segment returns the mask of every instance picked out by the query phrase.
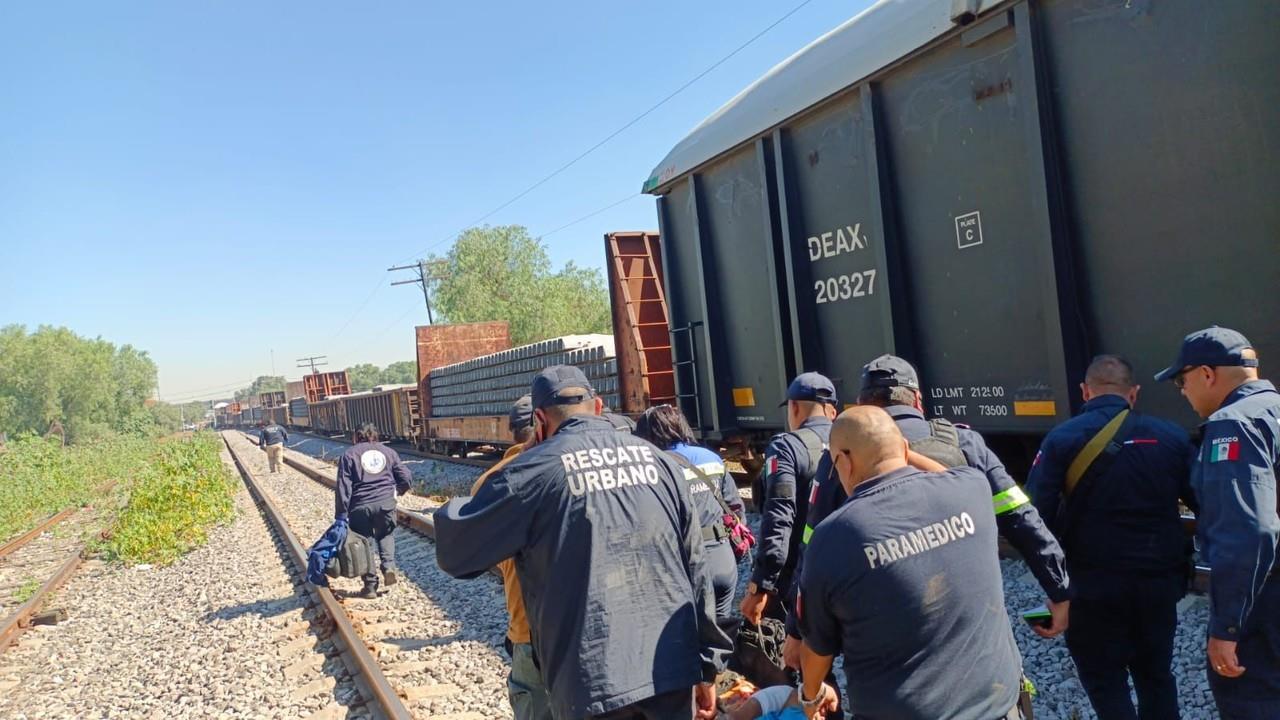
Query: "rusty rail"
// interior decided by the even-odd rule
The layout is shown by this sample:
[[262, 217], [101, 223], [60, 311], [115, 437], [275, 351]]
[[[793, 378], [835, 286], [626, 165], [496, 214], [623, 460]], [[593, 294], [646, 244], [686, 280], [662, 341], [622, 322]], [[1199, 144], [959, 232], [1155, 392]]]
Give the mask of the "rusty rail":
[[43, 584], [32, 597], [20, 606], [0, 624], [0, 652], [7, 648], [30, 623], [31, 617], [38, 613], [46, 598], [62, 586], [76, 571], [83, 561], [83, 546], [62, 564], [52, 577]]
[[75, 512], [75, 508], [68, 508], [51, 516], [34, 528], [12, 540], [0, 547], [0, 559], [4, 558], [65, 519]]
[[[341, 652], [341, 657], [366, 702], [392, 720], [409, 720], [412, 716], [355, 629], [342, 607], [329, 588], [316, 586], [306, 583], [306, 587], [334, 624], [333, 640]], [[289, 526], [283, 515], [260, 486], [225, 435], [223, 440], [244, 481], [254, 498], [284, 542], [296, 570], [305, 577], [307, 562], [307, 552]]]

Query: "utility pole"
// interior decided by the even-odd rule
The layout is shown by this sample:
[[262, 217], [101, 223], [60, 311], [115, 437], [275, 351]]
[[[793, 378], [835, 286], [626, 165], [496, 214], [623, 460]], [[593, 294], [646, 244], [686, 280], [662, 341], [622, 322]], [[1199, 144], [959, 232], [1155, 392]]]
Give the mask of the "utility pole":
[[412, 270], [416, 272], [417, 277], [413, 279], [394, 282], [390, 285], [421, 284], [427, 311], [429, 324], [434, 324], [430, 302], [429, 281], [444, 279], [447, 275], [439, 274], [430, 274], [431, 265], [442, 265], [444, 261], [435, 261], [431, 263], [420, 259], [416, 264], [389, 268], [388, 272], [403, 270]]
[[320, 366], [327, 365], [327, 362], [316, 362], [322, 360], [326, 360], [328, 356], [310, 356], [312, 357], [301, 358], [297, 359], [297, 367], [302, 368], [310, 367], [312, 374], [319, 374], [315, 367]]

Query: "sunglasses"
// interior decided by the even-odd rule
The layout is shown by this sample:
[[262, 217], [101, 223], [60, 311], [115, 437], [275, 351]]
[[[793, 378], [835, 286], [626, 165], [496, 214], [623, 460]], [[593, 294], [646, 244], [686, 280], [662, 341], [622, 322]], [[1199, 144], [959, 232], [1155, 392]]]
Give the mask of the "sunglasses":
[[1185, 387], [1185, 375], [1189, 372], [1203, 366], [1189, 366], [1182, 369], [1172, 377], [1172, 382], [1175, 387], [1180, 390]]

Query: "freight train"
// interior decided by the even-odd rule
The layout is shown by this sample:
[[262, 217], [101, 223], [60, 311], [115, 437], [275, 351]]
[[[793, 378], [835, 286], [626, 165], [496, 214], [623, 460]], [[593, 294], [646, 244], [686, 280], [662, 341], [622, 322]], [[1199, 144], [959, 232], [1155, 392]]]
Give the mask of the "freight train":
[[817, 369], [833, 378], [844, 403], [856, 397], [860, 365], [885, 352], [905, 356], [920, 368], [929, 413], [969, 424], [996, 440], [1003, 455], [1028, 457], [1045, 432], [1079, 408], [1077, 385], [1092, 354], [1124, 354], [1147, 382], [1140, 407], [1193, 428], [1197, 421], [1173, 388], [1149, 379], [1170, 362], [1183, 334], [1215, 323], [1236, 328], [1257, 344], [1261, 357], [1280, 363], [1280, 251], [1280, 162], [1279, 3], [1097, 0], [882, 0], [779, 64], [696, 127], [656, 166], [642, 188], [656, 197], [678, 403], [708, 442], [755, 444], [784, 425], [778, 406], [791, 375]]
[[[1215, 323], [1238, 328], [1255, 342], [1262, 357], [1280, 359], [1280, 313], [1273, 299], [1280, 282], [1280, 202], [1280, 86], [1273, 77], [1280, 60], [1280, 3], [1105, 0], [882, 0], [779, 64], [688, 133], [653, 170], [642, 189], [656, 197], [659, 232], [609, 233], [604, 245], [614, 321], [614, 408], [633, 415], [658, 402], [679, 405], [704, 441], [754, 471], [760, 446], [786, 423], [779, 405], [789, 378], [808, 369], [831, 376], [845, 404], [857, 395], [860, 365], [883, 352], [904, 356], [919, 367], [929, 412], [983, 431], [1017, 474], [1049, 428], [1069, 417], [1081, 402], [1075, 388], [1092, 354], [1123, 353], [1145, 379], [1168, 362], [1184, 333]], [[476, 325], [418, 327], [419, 425], [419, 445], [504, 441], [498, 399], [447, 417], [431, 409], [431, 371], [509, 349], [509, 341]], [[1196, 420], [1172, 388], [1150, 383], [1139, 401], [1143, 409], [1194, 427]], [[480, 375], [464, 394], [518, 386]]]

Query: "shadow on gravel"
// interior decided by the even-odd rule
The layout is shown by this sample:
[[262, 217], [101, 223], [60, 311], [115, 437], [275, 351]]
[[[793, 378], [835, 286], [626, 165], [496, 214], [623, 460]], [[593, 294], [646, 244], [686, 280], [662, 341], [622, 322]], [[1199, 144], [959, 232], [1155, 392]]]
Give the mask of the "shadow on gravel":
[[246, 615], [255, 615], [265, 618], [276, 617], [296, 608], [302, 600], [299, 596], [291, 595], [275, 600], [260, 600], [222, 608], [205, 614], [204, 621], [209, 622], [216, 620], [230, 621]]

